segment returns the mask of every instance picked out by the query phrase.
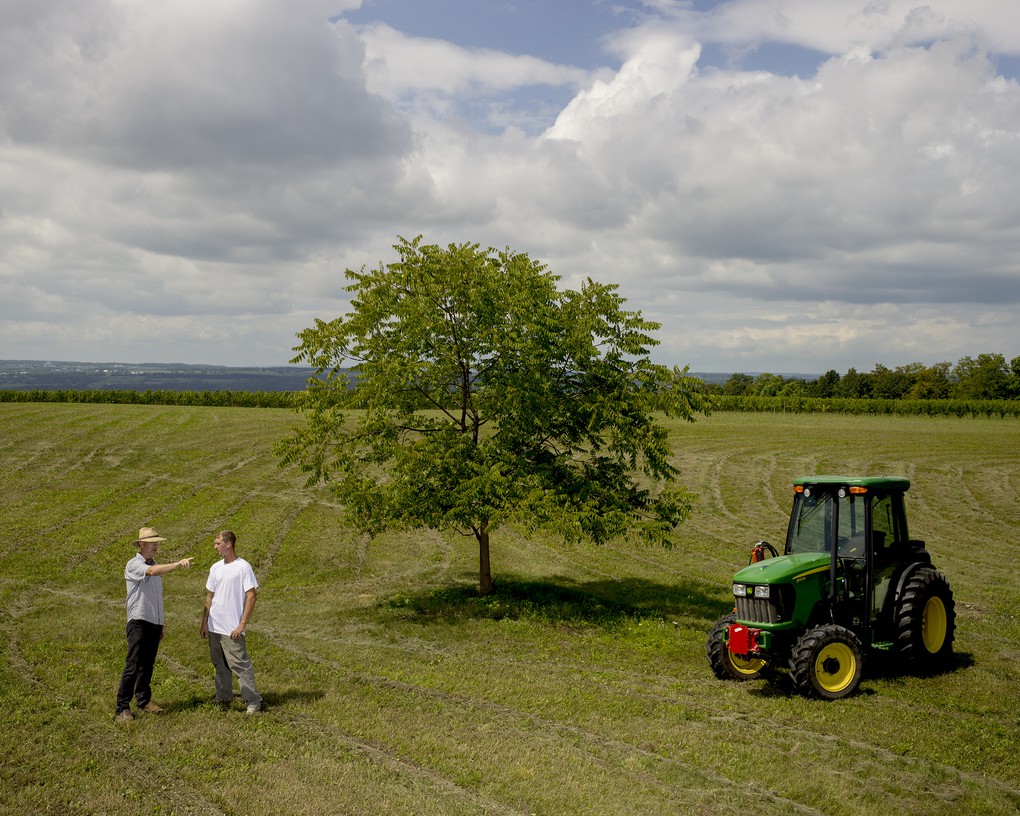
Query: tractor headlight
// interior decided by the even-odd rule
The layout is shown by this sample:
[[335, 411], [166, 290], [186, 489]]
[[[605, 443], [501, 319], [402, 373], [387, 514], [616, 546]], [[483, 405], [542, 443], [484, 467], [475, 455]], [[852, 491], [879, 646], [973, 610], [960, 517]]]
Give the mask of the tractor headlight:
[[747, 594], [747, 588], [745, 584], [735, 583], [733, 586], [733, 595], [737, 597], [745, 597]]
[[770, 585], [758, 585], [754, 587], [753, 594], [755, 598], [769, 599], [770, 595]]

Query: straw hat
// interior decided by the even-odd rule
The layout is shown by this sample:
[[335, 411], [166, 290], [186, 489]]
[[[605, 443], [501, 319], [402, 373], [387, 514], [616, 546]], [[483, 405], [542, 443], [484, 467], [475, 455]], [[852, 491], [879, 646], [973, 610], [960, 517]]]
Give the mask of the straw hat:
[[138, 538], [132, 543], [136, 545], [143, 543], [161, 542], [167, 540], [158, 534], [154, 528], [148, 527], [142, 527], [139, 531]]

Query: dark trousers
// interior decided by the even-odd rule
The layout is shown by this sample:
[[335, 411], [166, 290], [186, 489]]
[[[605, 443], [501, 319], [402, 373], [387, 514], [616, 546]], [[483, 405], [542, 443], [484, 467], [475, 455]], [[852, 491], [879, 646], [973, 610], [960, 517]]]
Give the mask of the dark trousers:
[[127, 623], [127, 632], [128, 651], [124, 669], [118, 690], [116, 713], [130, 708], [131, 699], [134, 695], [139, 708], [143, 707], [151, 701], [151, 681], [154, 665], [163, 631], [163, 626], [140, 620], [132, 620]]

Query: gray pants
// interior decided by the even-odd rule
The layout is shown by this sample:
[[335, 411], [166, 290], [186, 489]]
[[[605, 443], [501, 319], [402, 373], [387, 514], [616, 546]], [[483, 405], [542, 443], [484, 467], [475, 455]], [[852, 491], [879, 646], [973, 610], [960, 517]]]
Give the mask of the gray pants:
[[241, 635], [238, 639], [233, 639], [229, 636], [208, 632], [208, 637], [211, 659], [215, 669], [216, 700], [225, 703], [231, 702], [233, 695], [232, 673], [237, 676], [241, 696], [246, 706], [261, 704], [262, 698], [256, 688], [253, 667], [246, 649], [245, 635]]

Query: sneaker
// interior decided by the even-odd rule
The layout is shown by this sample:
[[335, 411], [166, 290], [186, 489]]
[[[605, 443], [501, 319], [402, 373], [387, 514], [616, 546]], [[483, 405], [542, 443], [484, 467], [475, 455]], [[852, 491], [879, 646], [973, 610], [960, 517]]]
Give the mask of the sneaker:
[[261, 710], [261, 703], [254, 703], [247, 706], [246, 710], [246, 714], [251, 715], [257, 713]]
[[147, 713], [154, 714], [162, 713], [163, 709], [157, 705], [149, 701], [141, 710]]
[[116, 714], [116, 721], [121, 723], [125, 723], [134, 720], [134, 715], [130, 709], [126, 709], [121, 711]]

